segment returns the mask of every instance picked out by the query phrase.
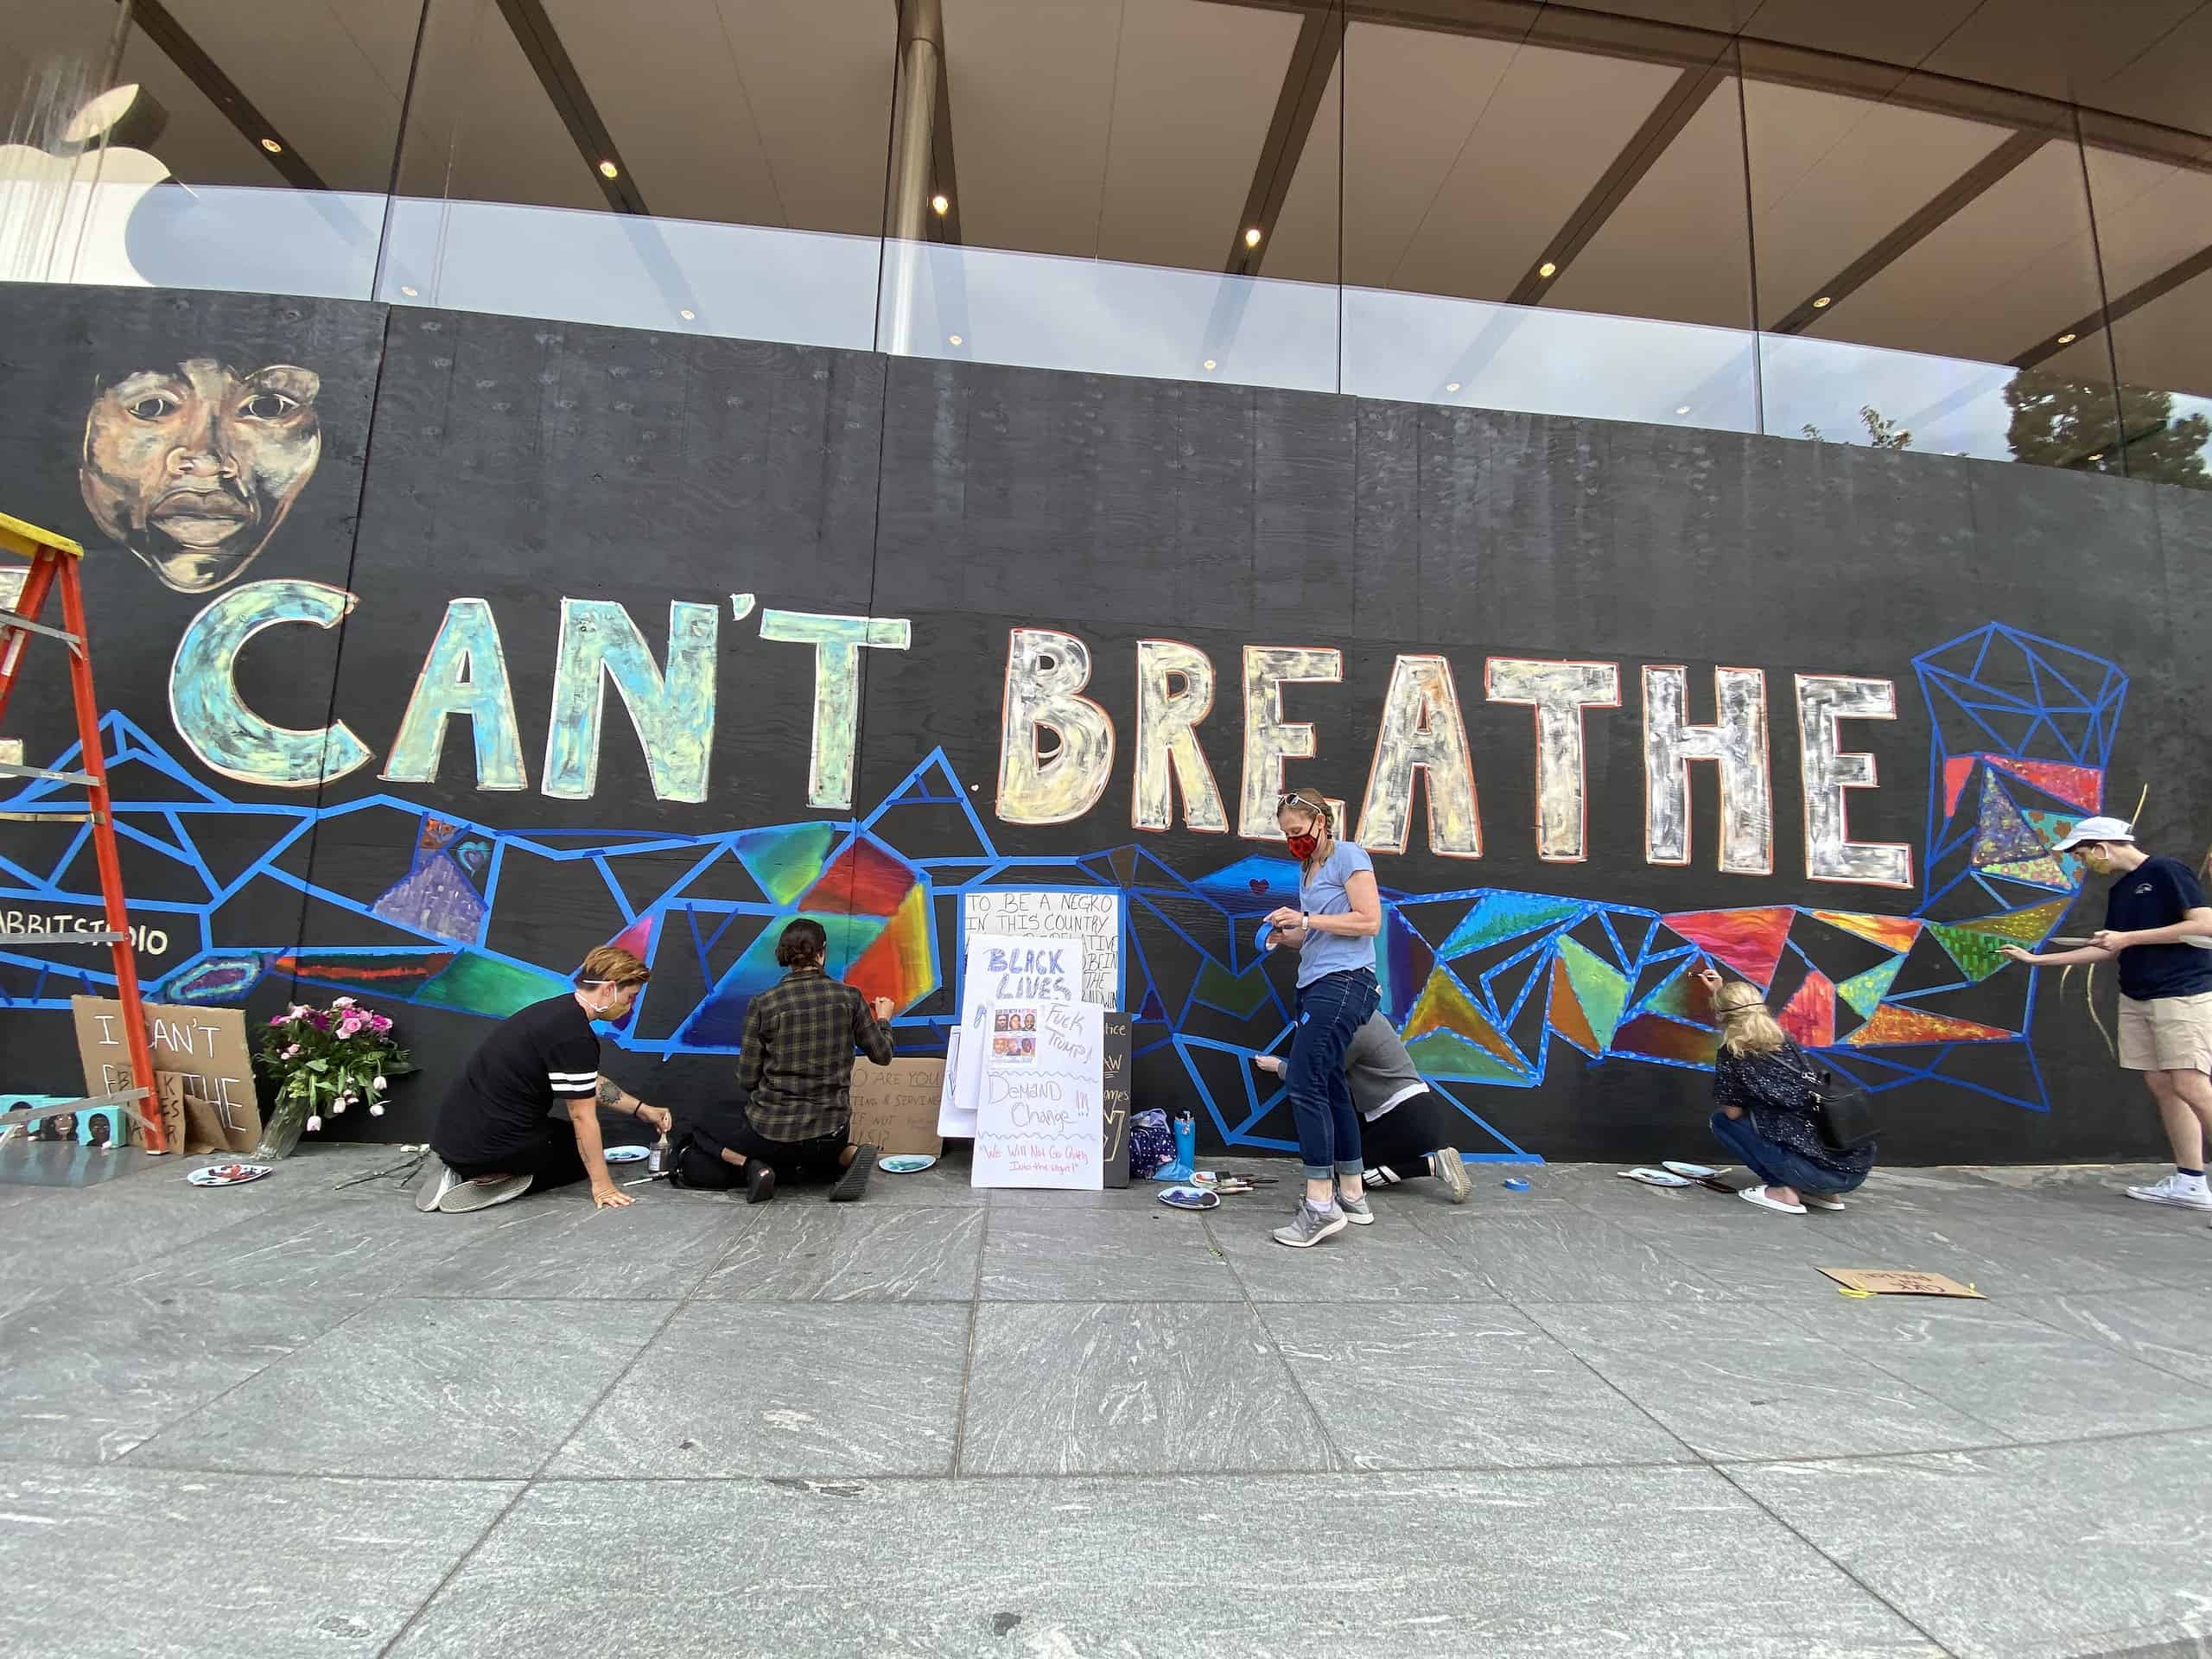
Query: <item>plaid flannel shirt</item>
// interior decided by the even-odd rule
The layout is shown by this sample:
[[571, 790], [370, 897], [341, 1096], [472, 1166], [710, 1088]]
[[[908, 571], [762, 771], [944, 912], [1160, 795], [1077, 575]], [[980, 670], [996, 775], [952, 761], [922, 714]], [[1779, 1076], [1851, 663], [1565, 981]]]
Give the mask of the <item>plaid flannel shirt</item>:
[[750, 1002], [738, 1065], [738, 1078], [747, 1095], [745, 1114], [757, 1134], [773, 1141], [795, 1141], [842, 1132], [849, 1122], [849, 1080], [855, 1048], [880, 1065], [893, 1059], [893, 1038], [888, 1024], [877, 1020], [859, 991], [817, 969], [797, 969]]

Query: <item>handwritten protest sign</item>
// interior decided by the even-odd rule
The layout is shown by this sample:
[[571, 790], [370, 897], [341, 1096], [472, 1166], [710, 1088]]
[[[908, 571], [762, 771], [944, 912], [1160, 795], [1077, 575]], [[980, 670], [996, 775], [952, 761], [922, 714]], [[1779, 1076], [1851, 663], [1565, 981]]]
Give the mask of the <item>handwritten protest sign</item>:
[[960, 1026], [950, 1035], [948, 1054], [949, 1085], [941, 1103], [938, 1129], [943, 1136], [974, 1136], [981, 1079], [989, 1046], [986, 1029], [992, 1005], [1004, 999], [1037, 1002], [1073, 1002], [1084, 979], [1083, 942], [1079, 938], [1051, 944], [1008, 936], [977, 932], [968, 937], [963, 952]]
[[946, 1063], [932, 1058], [907, 1058], [880, 1066], [861, 1058], [855, 1061], [850, 1080], [851, 1139], [856, 1144], [874, 1144], [885, 1154], [918, 1154], [935, 1157], [942, 1152], [942, 1140], [935, 1129]]
[[976, 1187], [1017, 1187], [1097, 1190], [1103, 1185], [1103, 1011], [1094, 1004], [995, 1003], [981, 1045], [984, 1056], [971, 1182]]
[[1077, 992], [1079, 1000], [1116, 1010], [1122, 1007], [1122, 895], [1112, 888], [1046, 889], [1008, 887], [974, 890], [964, 895], [963, 918], [963, 944], [984, 935], [1051, 943], [1076, 943], [1081, 945], [1082, 978]]
[[1872, 1294], [1901, 1294], [1983, 1299], [1978, 1290], [1942, 1274], [1914, 1270], [1886, 1269], [1853, 1269], [1824, 1268], [1818, 1270], [1847, 1289]]
[[[244, 1015], [237, 1009], [146, 1003], [143, 1010], [156, 1077], [150, 1081], [165, 1118], [169, 1146], [191, 1150], [247, 1150], [258, 1142], [261, 1123]], [[89, 1096], [119, 1092], [133, 1086], [120, 1003], [113, 999], [79, 996], [70, 999]], [[188, 1116], [188, 1101], [213, 1117]]]
[[1103, 1154], [1104, 1160], [1104, 1183], [1109, 1187], [1128, 1187], [1131, 1180], [1128, 1145], [1131, 1105], [1131, 1020], [1128, 1014], [1109, 1013], [1103, 1017], [1102, 1090], [1103, 1114]]

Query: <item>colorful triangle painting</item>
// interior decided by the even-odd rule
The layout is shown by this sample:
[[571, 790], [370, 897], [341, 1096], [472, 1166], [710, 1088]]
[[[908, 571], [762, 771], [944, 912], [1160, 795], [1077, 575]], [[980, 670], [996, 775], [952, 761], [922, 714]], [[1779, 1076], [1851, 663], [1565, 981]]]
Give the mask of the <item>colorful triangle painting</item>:
[[1846, 1004], [1863, 1017], [1871, 1018], [1894, 982], [1904, 957], [1898, 957], [1845, 980], [1837, 986], [1837, 994]]
[[1804, 1048], [1825, 1048], [1835, 1043], [1835, 986], [1824, 976], [1816, 971], [1810, 973], [1777, 1017], [1777, 1023]]
[[1944, 763], [1945, 817], [1947, 820], [1955, 816], [1959, 799], [1978, 756], [1969, 754], [1946, 757]]
[[1402, 1034], [1408, 1047], [1433, 1031], [1449, 1031], [1485, 1050], [1516, 1070], [1526, 1065], [1519, 1053], [1476, 1007], [1469, 995], [1448, 973], [1440, 969], [1432, 971]]
[[1581, 1008], [1597, 1050], [1601, 1051], [1608, 1045], [1627, 1001], [1629, 982], [1621, 972], [1571, 938], [1561, 941], [1558, 961]]
[[1849, 1046], [1865, 1046], [2005, 1039], [2017, 1037], [2018, 1033], [1909, 1007], [1885, 1005], [1847, 1040]]
[[1896, 952], [1909, 950], [1917, 937], [1922, 923], [1912, 918], [1821, 910], [1811, 912], [1816, 919]]
[[2036, 830], [2047, 845], [2053, 848], [2070, 832], [2075, 824], [2080, 821], [2079, 816], [2035, 809], [2024, 809], [2023, 815]]
[[1796, 912], [1789, 906], [1674, 913], [1663, 917], [1665, 925], [1717, 960], [1763, 987], [1770, 983]]
[[2006, 963], [2002, 946], [2010, 940], [1980, 931], [1973, 925], [1929, 924], [1928, 929], [1972, 982], [1978, 983], [2002, 969]]
[[2040, 940], [2061, 920], [2071, 900], [2062, 899], [2033, 906], [1954, 925], [1961, 931], [1990, 936], [2005, 942], [2030, 943]]
[[1599, 1058], [1603, 1053], [1603, 1045], [1593, 1031], [1575, 995], [1564, 962], [1555, 957], [1553, 963], [1548, 1017], [1550, 1026], [1560, 1037], [1592, 1058]]
[[2045, 843], [2024, 817], [1993, 774], [1985, 774], [1972, 863], [1981, 868], [1996, 862], [2037, 858], [2048, 853]]
[[2102, 769], [1992, 754], [1984, 757], [1991, 766], [2031, 784], [2046, 793], [2081, 808], [2085, 814], [2095, 812], [2101, 800], [2103, 773]]
[[1447, 960], [1488, 944], [1540, 929], [1581, 914], [1588, 907], [1580, 901], [1508, 892], [1487, 893], [1457, 925], [1436, 954]]
[[1980, 867], [1985, 873], [2037, 885], [2069, 888], [2073, 885], [2066, 871], [2055, 857], [2045, 855], [2041, 857], [1987, 863]]

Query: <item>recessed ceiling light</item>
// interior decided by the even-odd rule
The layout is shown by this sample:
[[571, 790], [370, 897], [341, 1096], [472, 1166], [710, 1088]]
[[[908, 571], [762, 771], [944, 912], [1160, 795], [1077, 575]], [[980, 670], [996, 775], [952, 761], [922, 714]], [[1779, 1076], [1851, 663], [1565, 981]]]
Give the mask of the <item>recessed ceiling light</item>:
[[603, 160], [598, 165], [598, 170], [606, 179], [613, 180], [619, 176], [619, 168], [616, 163], [610, 160]]
[[947, 214], [950, 205], [949, 197], [940, 193], [933, 195], [931, 200], [931, 208], [939, 217]]
[[1204, 360], [1204, 368], [1209, 371], [1213, 371], [1217, 367], [1217, 360], [1211, 358]]
[[1456, 381], [1446, 384], [1446, 390], [1448, 393], [1458, 393], [1461, 389], [1461, 383]]
[[963, 336], [957, 334], [954, 334], [948, 336], [950, 344], [956, 346], [961, 346], [963, 342]]
[[689, 308], [680, 309], [679, 314], [682, 319], [687, 321], [696, 320], [696, 315], [694, 311]]
[[1833, 302], [1832, 296], [1823, 296], [1815, 298], [1813, 302], [1813, 307], [1816, 309], [1826, 308]]
[[1548, 261], [1541, 264], [1538, 270], [1539, 277], [1548, 279], [1555, 274], [1557, 267], [1554, 263]]
[[1691, 412], [1691, 406], [1684, 405], [1676, 407], [1675, 413], [1678, 416], [1686, 416]]
[[2078, 337], [2075, 332], [2068, 332], [2057, 336], [2056, 343], [2062, 346], [2071, 343]]
[[270, 137], [265, 137], [260, 141], [261, 147], [269, 153], [274, 155], [282, 153], [283, 148], [280, 142]]
[[1256, 248], [1262, 239], [1262, 232], [1258, 226], [1247, 228], [1243, 238], [1247, 248]]
[[402, 285], [400, 291], [405, 296], [411, 298], [418, 297], [417, 289], [412, 286]]

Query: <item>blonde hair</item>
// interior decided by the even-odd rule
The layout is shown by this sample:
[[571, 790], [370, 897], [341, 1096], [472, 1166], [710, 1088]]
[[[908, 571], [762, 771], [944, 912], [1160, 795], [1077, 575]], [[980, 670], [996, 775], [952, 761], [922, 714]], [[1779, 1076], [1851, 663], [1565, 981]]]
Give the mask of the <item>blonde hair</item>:
[[588, 952], [575, 977], [580, 984], [605, 984], [622, 988], [645, 984], [651, 972], [640, 958], [625, 948], [604, 944]]
[[1722, 1033], [1721, 1046], [1732, 1054], [1754, 1055], [1777, 1052], [1785, 1046], [1786, 1035], [1773, 1019], [1755, 986], [1737, 980], [1724, 986], [1715, 998]]

